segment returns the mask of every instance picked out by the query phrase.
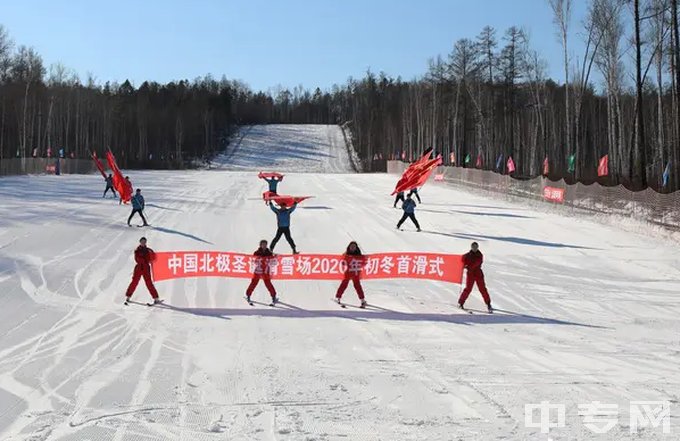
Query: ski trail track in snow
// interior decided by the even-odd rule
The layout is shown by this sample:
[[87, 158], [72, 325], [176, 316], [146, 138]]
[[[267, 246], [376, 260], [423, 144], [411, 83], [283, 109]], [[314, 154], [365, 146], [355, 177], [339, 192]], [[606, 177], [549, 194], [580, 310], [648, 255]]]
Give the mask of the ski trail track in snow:
[[[524, 428], [524, 405], [545, 400], [567, 404], [567, 427], [550, 434], [553, 439], [628, 439], [628, 402], [634, 400], [678, 400], [680, 253], [675, 244], [579, 219], [562, 217], [442, 185], [426, 184], [417, 214], [425, 232], [416, 233], [408, 222], [401, 233], [394, 228], [402, 211], [392, 208], [391, 192], [396, 176], [351, 174], [340, 128], [329, 126], [251, 126], [228, 163], [210, 171], [129, 172], [146, 197], [151, 228], [127, 228], [129, 209], [101, 196], [102, 180], [99, 176], [17, 177], [0, 179], [0, 435], [1, 440], [220, 440], [224, 439], [293, 440], [539, 439], [537, 430]], [[485, 274], [498, 314], [466, 313], [454, 309], [460, 286], [418, 281], [365, 281], [370, 309], [340, 308], [331, 301], [338, 285], [327, 282], [274, 282], [283, 302], [279, 307], [249, 306], [242, 297], [248, 280], [192, 279], [163, 282], [156, 285], [168, 305], [149, 308], [143, 305], [149, 298], [142, 282], [134, 298], [141, 304], [121, 305], [133, 266], [132, 251], [143, 234], [153, 249], [253, 251], [260, 239], [272, 239], [276, 218], [258, 198], [266, 188], [255, 176], [260, 169], [286, 171], [281, 193], [315, 195], [292, 215], [292, 234], [302, 252], [341, 252], [352, 238], [367, 252], [418, 251], [463, 253], [475, 239], [485, 254]], [[576, 405], [595, 400], [620, 404], [620, 426], [597, 438], [582, 426]], [[480, 311], [484, 305], [475, 290], [466, 305]], [[648, 428], [641, 439], [674, 439]], [[351, 306], [359, 303], [351, 286], [343, 298]], [[258, 286], [255, 299], [269, 302], [264, 286]], [[282, 240], [276, 251], [288, 252], [288, 244]]]

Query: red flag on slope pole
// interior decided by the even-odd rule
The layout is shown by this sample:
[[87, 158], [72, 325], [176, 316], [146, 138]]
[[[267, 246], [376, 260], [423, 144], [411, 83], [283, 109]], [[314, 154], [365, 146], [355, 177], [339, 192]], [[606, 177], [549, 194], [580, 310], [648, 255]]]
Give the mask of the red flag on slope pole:
[[607, 154], [600, 159], [598, 167], [598, 176], [602, 177], [603, 176], [607, 176], [608, 174], [608, 154]]
[[549, 174], [549, 160], [547, 156], [546, 156], [543, 163], [543, 175], [546, 176]]
[[609, 175], [609, 155], [604, 155], [604, 156], [600, 158], [600, 163], [597, 167], [597, 175], [600, 176], [605, 176]]
[[478, 168], [482, 168], [483, 164], [482, 161], [482, 157], [481, 153], [479, 154], [478, 154], [475, 167]]
[[507, 162], [507, 166], [508, 174], [512, 174], [516, 169], [514, 161], [512, 158], [513, 157], [509, 157]]

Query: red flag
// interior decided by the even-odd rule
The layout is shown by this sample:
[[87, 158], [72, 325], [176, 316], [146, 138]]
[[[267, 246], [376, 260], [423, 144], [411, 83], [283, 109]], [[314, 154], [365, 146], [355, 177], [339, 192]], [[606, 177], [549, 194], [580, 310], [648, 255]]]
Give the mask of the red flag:
[[106, 179], [106, 175], [104, 166], [103, 165], [97, 156], [97, 155], [96, 151], [93, 151], [91, 155], [94, 161], [97, 168], [105, 179]]
[[423, 166], [428, 160], [432, 153], [432, 148], [426, 150], [424, 154], [415, 162], [410, 165], [403, 173], [401, 177], [395, 186], [395, 191], [391, 194], [393, 195], [399, 192], [396, 189], [400, 187], [405, 183], [413, 179], [414, 175], [418, 174]]
[[476, 162], [476, 168], [482, 168], [482, 157], [481, 153], [479, 153]]
[[402, 178], [392, 194], [398, 193], [420, 187], [425, 184], [425, 183], [431, 174], [442, 162], [441, 156], [425, 163], [416, 169], [410, 174]]
[[116, 163], [115, 158], [111, 152], [112, 151], [107, 151], [106, 155], [108, 164], [113, 173], [113, 179], [114, 187], [119, 193], [123, 202], [129, 202], [132, 196], [132, 186], [123, 176], [121, 172]]
[[512, 158], [513, 157], [509, 157], [507, 161], [507, 166], [508, 174], [512, 174], [516, 169], [515, 164]]
[[279, 195], [268, 198], [272, 201], [279, 205], [284, 205], [289, 207], [296, 203], [299, 203], [305, 200], [314, 197], [312, 196], [293, 196]]
[[549, 160], [547, 156], [546, 156], [543, 163], [543, 175], [547, 176], [549, 173]]
[[423, 186], [427, 181], [436, 168], [441, 165], [443, 161], [441, 155], [433, 160], [427, 163], [427, 165], [421, 174], [416, 182], [411, 188], [419, 188]]
[[608, 154], [607, 154], [600, 159], [598, 167], [598, 176], [607, 176], [608, 174]]
[[266, 178], [272, 178], [276, 177], [277, 179], [282, 180], [284, 176], [284, 175], [277, 172], [260, 172], [257, 177], [261, 179]]

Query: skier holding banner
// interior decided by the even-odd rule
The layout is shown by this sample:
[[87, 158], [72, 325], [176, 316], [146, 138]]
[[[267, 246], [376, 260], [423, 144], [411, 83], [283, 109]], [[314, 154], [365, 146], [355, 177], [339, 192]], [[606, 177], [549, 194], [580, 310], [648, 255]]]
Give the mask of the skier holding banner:
[[464, 309], [464, 304], [468, 297], [475, 283], [476, 283], [486, 305], [489, 313], [493, 313], [493, 309], [491, 305], [491, 300], [485, 284], [484, 275], [481, 267], [483, 262], [483, 255], [479, 249], [478, 242], [473, 242], [471, 245], [471, 250], [463, 256], [463, 264], [467, 270], [466, 285], [458, 300], [459, 308]]
[[272, 298], [271, 306], [275, 305], [278, 301], [277, 294], [275, 289], [271, 282], [271, 277], [269, 273], [269, 259], [274, 256], [273, 252], [267, 247], [267, 240], [261, 240], [258, 249], [252, 254], [260, 259], [257, 266], [260, 271], [256, 270], [246, 291], [246, 299], [252, 307], [251, 295], [261, 279], [262, 279]]
[[[348, 246], [344, 254], [344, 258], [347, 266], [343, 279], [336, 293], [335, 301], [343, 307], [344, 307], [341, 301], [342, 296], [351, 280], [358, 296], [361, 302], [360, 308], [365, 308], [367, 304], [362, 286], [361, 287], [360, 279], [363, 262], [363, 255], [356, 241], [351, 241]], [[354, 267], [350, 262], [360, 260], [359, 268]]]
[[[126, 299], [124, 304], [127, 305], [137, 286], [141, 278], [144, 278], [145, 283], [149, 292], [153, 299], [153, 304], [157, 304], [162, 303], [153, 282], [151, 274], [151, 264], [156, 258], [155, 253], [152, 249], [147, 247], [147, 239], [143, 237], [139, 240], [139, 245], [134, 252], [134, 256], [136, 264], [134, 269], [133, 278], [126, 292]], [[151, 306], [152, 304], [148, 304], [146, 305]]]

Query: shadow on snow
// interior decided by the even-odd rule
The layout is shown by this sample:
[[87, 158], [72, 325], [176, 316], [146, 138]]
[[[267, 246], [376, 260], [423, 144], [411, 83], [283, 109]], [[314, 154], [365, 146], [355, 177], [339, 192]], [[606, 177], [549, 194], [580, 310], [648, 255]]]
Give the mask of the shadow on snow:
[[591, 250], [595, 250], [594, 248], [560, 243], [540, 241], [531, 239], [509, 236], [494, 236], [477, 234], [455, 233], [448, 233], [426, 230], [422, 230], [423, 233], [426, 233], [476, 241], [494, 240], [519, 244], [524, 245], [557, 248], [567, 248]]
[[[162, 308], [182, 313], [205, 317], [211, 317], [229, 319], [233, 317], [246, 316], [274, 317], [300, 319], [307, 318], [340, 318], [360, 321], [377, 320], [409, 321], [411, 322], [422, 321], [452, 323], [465, 325], [480, 324], [533, 324], [575, 326], [593, 328], [603, 328], [598, 326], [561, 320], [552, 318], [528, 315], [500, 309], [495, 310], [501, 314], [470, 314], [456, 310], [451, 313], [420, 313], [396, 311], [371, 305], [366, 309], [360, 309], [352, 307], [345, 309], [311, 310], [305, 309], [280, 301], [277, 307], [217, 308], [180, 307], [165, 303], [161, 305]], [[258, 301], [257, 305], [265, 305]]]

